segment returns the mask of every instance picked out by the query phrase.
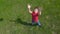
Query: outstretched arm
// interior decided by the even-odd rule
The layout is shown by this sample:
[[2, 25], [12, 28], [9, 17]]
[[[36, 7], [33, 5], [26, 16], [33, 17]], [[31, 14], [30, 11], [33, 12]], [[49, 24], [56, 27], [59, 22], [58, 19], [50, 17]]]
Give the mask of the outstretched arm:
[[29, 13], [32, 13], [31, 9], [31, 5], [28, 4], [28, 9]]

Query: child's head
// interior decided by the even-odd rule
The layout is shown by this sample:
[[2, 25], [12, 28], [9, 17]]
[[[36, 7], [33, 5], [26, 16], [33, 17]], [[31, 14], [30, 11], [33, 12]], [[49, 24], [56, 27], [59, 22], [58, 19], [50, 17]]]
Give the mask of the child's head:
[[35, 13], [38, 13], [39, 11], [39, 7], [35, 7], [34, 10]]

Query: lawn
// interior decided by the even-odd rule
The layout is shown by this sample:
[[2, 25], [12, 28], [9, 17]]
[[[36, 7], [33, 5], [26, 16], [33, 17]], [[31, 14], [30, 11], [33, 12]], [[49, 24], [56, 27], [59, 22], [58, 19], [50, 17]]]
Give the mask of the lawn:
[[[0, 34], [60, 34], [60, 0], [0, 0]], [[32, 11], [35, 6], [39, 6], [43, 8], [42, 13], [41, 17], [40, 15], [39, 18], [40, 23], [41, 21], [42, 27], [38, 27], [36, 24], [36, 26], [32, 26], [31, 23], [31, 16], [28, 12], [27, 5], [29, 2], [32, 6]]]

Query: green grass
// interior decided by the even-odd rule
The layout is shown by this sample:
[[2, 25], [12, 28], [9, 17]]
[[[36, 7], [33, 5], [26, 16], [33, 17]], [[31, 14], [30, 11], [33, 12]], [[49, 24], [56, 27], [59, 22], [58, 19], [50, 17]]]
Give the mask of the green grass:
[[[0, 0], [0, 34], [60, 34], [60, 0]], [[42, 27], [34, 26], [33, 26], [26, 24], [27, 22], [30, 23], [31, 21], [31, 16], [28, 12], [27, 7], [27, 5], [29, 2], [32, 6], [32, 10], [35, 6], [39, 6], [43, 7], [42, 15], [40, 17], [39, 15], [39, 20], [42, 24]]]

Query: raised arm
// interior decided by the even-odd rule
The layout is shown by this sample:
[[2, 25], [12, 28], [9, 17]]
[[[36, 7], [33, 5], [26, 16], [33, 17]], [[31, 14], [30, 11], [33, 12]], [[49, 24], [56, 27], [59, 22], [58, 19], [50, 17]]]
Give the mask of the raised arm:
[[41, 12], [40, 10], [40, 14], [41, 16]]
[[39, 14], [41, 15], [42, 9], [41, 7], [39, 8], [40, 10]]
[[31, 5], [28, 4], [28, 9], [29, 13], [32, 13], [31, 9]]

